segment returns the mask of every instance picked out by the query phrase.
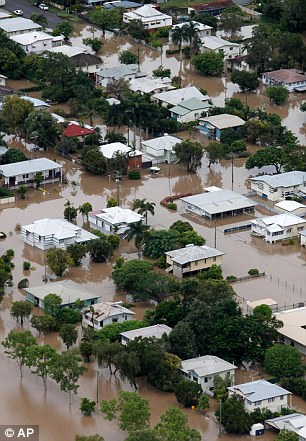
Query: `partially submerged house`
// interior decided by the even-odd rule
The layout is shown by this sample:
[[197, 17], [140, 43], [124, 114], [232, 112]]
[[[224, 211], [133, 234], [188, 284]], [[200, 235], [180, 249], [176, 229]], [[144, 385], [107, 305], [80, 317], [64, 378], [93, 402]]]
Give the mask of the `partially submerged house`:
[[127, 65], [119, 65], [113, 68], [108, 68], [100, 70], [96, 73], [96, 83], [101, 86], [106, 87], [110, 84], [112, 84], [117, 81], [122, 80], [129, 81], [133, 78], [139, 78], [144, 77], [148, 74], [139, 72], [139, 67], [135, 64], [129, 64]]
[[64, 249], [71, 244], [82, 243], [86, 243], [93, 239], [97, 239], [97, 236], [65, 220], [59, 219], [40, 219], [28, 225], [22, 226], [22, 236], [25, 243], [32, 246], [45, 250], [56, 247]]
[[180, 103], [173, 107], [169, 109], [171, 113], [171, 118], [181, 123], [185, 123], [192, 122], [198, 120], [202, 116], [206, 115], [211, 106], [209, 102], [199, 100], [198, 98], [189, 98], [191, 99], [181, 101]]
[[209, 97], [206, 95], [204, 95], [194, 86], [187, 87], [159, 93], [153, 95], [152, 98], [154, 101], [158, 101], [162, 106], [166, 107], [169, 105], [175, 106], [179, 104], [183, 101], [186, 101], [192, 98], [196, 98], [204, 103], [209, 104]]
[[31, 159], [26, 161], [17, 162], [3, 165], [0, 165], [0, 175], [1, 185], [15, 190], [21, 186], [32, 187], [36, 186], [35, 178], [38, 174], [41, 175], [41, 185], [58, 182], [62, 180], [62, 165], [47, 158], [39, 158], [35, 159]]
[[[169, 32], [169, 44], [174, 44], [173, 39], [173, 31], [178, 28], [182, 28], [182, 27], [187, 25], [188, 27], [189, 23], [191, 23], [196, 26], [197, 34], [200, 39], [201, 39], [205, 37], [211, 36], [213, 28], [212, 27], [205, 24], [194, 21], [190, 21], [192, 22], [181, 23], [173, 25]], [[187, 40], [183, 40], [182, 43], [182, 47], [187, 46], [191, 43]]]
[[286, 88], [290, 92], [306, 92], [306, 77], [303, 73], [299, 73], [296, 69], [281, 69], [278, 70], [267, 72], [262, 73], [262, 81], [264, 85], [269, 86], [273, 85], [278, 86], [282, 86]]
[[166, 272], [172, 272], [175, 277], [182, 278], [186, 275], [193, 275], [208, 270], [213, 264], [218, 265], [222, 265], [222, 257], [225, 253], [214, 248], [209, 247], [205, 245], [199, 246], [191, 244], [183, 248], [166, 252], [166, 263], [167, 265]]
[[306, 355], [306, 308], [302, 302], [296, 306], [301, 306], [294, 309], [285, 310], [280, 312], [274, 313], [274, 316], [283, 323], [283, 326], [277, 330], [280, 335], [283, 342], [294, 347], [298, 350], [303, 354]]
[[117, 207], [112, 207], [90, 212], [89, 215], [90, 228], [94, 230], [98, 230], [105, 234], [116, 234], [123, 238], [131, 223], [132, 224], [143, 220], [143, 216], [129, 209], [124, 209], [120, 207], [116, 206]]
[[275, 209], [281, 213], [287, 214], [291, 214], [304, 217], [306, 213], [306, 205], [300, 203], [294, 200], [284, 200], [275, 204]]
[[113, 143], [106, 144], [99, 146], [100, 153], [102, 153], [106, 160], [110, 161], [117, 155], [126, 155], [128, 168], [133, 169], [142, 169], [142, 152], [139, 150], [134, 150], [130, 147], [120, 142], [115, 142]]
[[208, 355], [203, 355], [192, 359], [182, 360], [180, 370], [184, 378], [188, 380], [194, 381], [201, 385], [203, 392], [208, 392], [214, 390], [214, 381], [216, 376], [219, 376], [223, 379], [228, 378], [231, 380], [231, 384], [234, 384], [235, 372], [237, 368], [234, 364], [228, 362], [216, 356]]
[[47, 102], [40, 99], [27, 96], [23, 95], [25, 96], [20, 96], [20, 98], [28, 101], [32, 103], [34, 107], [34, 110], [39, 110], [48, 109], [50, 106]]
[[279, 416], [279, 417], [268, 419], [264, 421], [266, 427], [269, 429], [280, 431], [284, 430], [294, 432], [298, 435], [298, 441], [306, 441], [306, 416], [302, 414], [298, 413], [294, 413], [292, 414]]
[[289, 404], [289, 398], [292, 393], [275, 384], [273, 384], [265, 380], [259, 380], [233, 386], [228, 388], [230, 396], [236, 396], [242, 401], [245, 411], [252, 412], [257, 408], [262, 409], [268, 409], [273, 412], [280, 412], [284, 408], [288, 408]]
[[14, 35], [18, 35], [34, 31], [42, 30], [42, 26], [29, 19], [24, 18], [20, 17], [12, 17], [14, 18], [9, 18], [0, 20], [0, 29], [4, 31], [5, 34], [9, 37], [13, 36]]
[[251, 190], [255, 191], [258, 195], [265, 199], [268, 199], [272, 201], [277, 201], [285, 199], [293, 195], [294, 196], [300, 193], [304, 194], [306, 198], [306, 172], [302, 171], [292, 171], [273, 175], [263, 175], [250, 178], [251, 186]]
[[245, 121], [239, 117], [235, 115], [227, 114], [216, 115], [207, 117], [203, 117], [199, 119], [199, 124], [198, 128], [202, 133], [208, 137], [208, 139], [220, 140], [223, 131], [230, 128], [236, 130], [243, 126], [245, 123]]
[[129, 342], [134, 340], [137, 338], [150, 338], [161, 339], [164, 334], [169, 335], [172, 330], [172, 328], [164, 324], [156, 324], [158, 325], [154, 325], [124, 332], [120, 333], [121, 337], [121, 343], [126, 346]]
[[92, 75], [94, 77], [98, 71], [100, 71], [102, 64], [102, 59], [96, 55], [91, 54], [87, 49], [82, 47], [74, 46], [62, 45], [64, 46], [54, 47], [49, 51], [52, 52], [61, 53], [69, 57], [69, 58], [78, 70], [80, 70], [85, 73]]
[[161, 92], [175, 89], [171, 84], [171, 79], [167, 77], [162, 78], [139, 77], [141, 78], [132, 78], [129, 83], [129, 88], [134, 92], [138, 92], [142, 94], [153, 94]]
[[63, 135], [66, 137], [71, 137], [76, 138], [80, 141], [83, 142], [87, 136], [92, 135], [96, 133], [94, 129], [91, 127], [87, 125], [82, 126], [79, 122], [75, 121], [70, 121], [72, 122], [69, 122], [67, 127], [64, 130]]
[[298, 236], [299, 232], [306, 228], [306, 219], [290, 214], [280, 214], [273, 216], [268, 216], [268, 217], [251, 220], [251, 230], [252, 234], [261, 237], [266, 241], [270, 243], [275, 243], [276, 241], [288, 239]]
[[165, 14], [161, 12], [153, 5], [149, 4], [146, 4], [131, 12], [127, 12], [123, 13], [123, 23], [129, 23], [134, 20], [139, 20], [142, 24], [147, 30], [152, 31], [156, 30], [156, 29], [168, 26], [172, 26], [172, 16]]
[[151, 157], [154, 164], [155, 163], [164, 163], [162, 162], [171, 163], [176, 160], [176, 157], [174, 149], [175, 145], [181, 143], [182, 140], [174, 136], [169, 135], [165, 134], [165, 135], [160, 137], [149, 140], [143, 140], [142, 143], [143, 153]]
[[208, 36], [201, 38], [200, 52], [205, 52], [210, 51], [216, 53], [221, 53], [224, 57], [224, 59], [231, 59], [236, 57], [240, 55], [241, 53], [240, 45], [236, 43], [231, 42], [219, 37], [215, 36]]
[[116, 323], [121, 323], [128, 320], [132, 320], [135, 313], [130, 310], [122, 305], [122, 302], [101, 302], [93, 305], [92, 308], [83, 310], [82, 314], [83, 316], [82, 324], [92, 328], [98, 330], [105, 326], [109, 324]]
[[54, 47], [57, 47], [62, 45], [64, 41], [64, 37], [62, 35], [54, 36], [45, 32], [37, 31], [32, 31], [32, 32], [11, 36], [10, 38], [17, 43], [23, 48], [26, 53], [36, 53], [38, 54], [44, 51], [48, 51]]

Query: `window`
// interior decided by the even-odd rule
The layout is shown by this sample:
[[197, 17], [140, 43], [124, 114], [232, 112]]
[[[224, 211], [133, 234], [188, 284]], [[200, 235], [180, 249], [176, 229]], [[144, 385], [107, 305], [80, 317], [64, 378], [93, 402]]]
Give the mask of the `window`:
[[113, 318], [112, 321], [112, 323], [117, 323], [118, 322], [118, 318]]
[[233, 50], [233, 47], [230, 47], [230, 50]]
[[274, 396], [273, 398], [269, 398], [268, 401], [268, 403], [271, 403], [275, 401], [275, 400]]
[[24, 174], [23, 177], [23, 179], [27, 179], [28, 178], [28, 174]]
[[205, 377], [204, 380], [205, 383], [209, 382], [208, 381], [208, 377]]
[[254, 406], [257, 407], [261, 405], [262, 401], [256, 401], [255, 403], [254, 401]]
[[300, 228], [299, 226], [297, 230], [300, 231], [304, 229], [304, 227], [302, 225]]
[[216, 256], [213, 257], [213, 262], [216, 262]]
[[288, 228], [287, 231], [287, 233], [290, 233], [292, 230], [292, 228]]
[[198, 266], [198, 261], [196, 261], [194, 262], [195, 266]]
[[283, 394], [281, 397], [280, 395], [280, 400], [283, 400], [284, 398]]

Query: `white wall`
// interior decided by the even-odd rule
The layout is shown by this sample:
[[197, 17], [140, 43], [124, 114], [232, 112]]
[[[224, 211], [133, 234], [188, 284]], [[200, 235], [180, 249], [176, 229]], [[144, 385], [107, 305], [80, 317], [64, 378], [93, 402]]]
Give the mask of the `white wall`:
[[281, 408], [287, 408], [289, 403], [288, 402], [288, 395], [284, 395], [277, 397], [268, 399], [253, 403], [249, 402], [245, 397], [244, 402], [244, 407], [247, 412], [252, 412], [257, 408], [263, 409], [267, 408], [273, 412], [280, 412]]

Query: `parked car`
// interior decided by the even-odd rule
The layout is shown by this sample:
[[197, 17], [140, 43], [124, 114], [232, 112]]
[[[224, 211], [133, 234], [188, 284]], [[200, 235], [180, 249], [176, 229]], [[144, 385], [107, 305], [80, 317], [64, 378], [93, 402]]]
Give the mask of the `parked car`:
[[21, 10], [14, 10], [13, 13], [18, 16], [23, 16], [23, 11]]
[[49, 9], [47, 5], [43, 3], [41, 3], [40, 5], [39, 3], [39, 8], [42, 10], [48, 10]]

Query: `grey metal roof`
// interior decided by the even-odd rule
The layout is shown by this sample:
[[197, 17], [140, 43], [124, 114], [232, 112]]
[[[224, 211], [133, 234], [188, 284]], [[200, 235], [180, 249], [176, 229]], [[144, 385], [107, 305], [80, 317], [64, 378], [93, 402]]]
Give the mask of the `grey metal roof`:
[[291, 394], [292, 393], [283, 388], [275, 384], [273, 384], [265, 380], [259, 380], [255, 381], [230, 387], [228, 387], [228, 390], [236, 394], [240, 395], [242, 394], [245, 398], [251, 402], [255, 402], [260, 401], [279, 396]]
[[222, 189], [222, 190], [198, 194], [193, 196], [185, 197], [181, 198], [180, 200], [201, 210], [202, 210], [211, 215], [225, 212], [234, 210], [243, 209], [248, 207], [252, 207], [257, 206], [255, 202], [242, 195], [226, 189]]
[[279, 430], [287, 429], [286, 428], [286, 424], [290, 423], [293, 427], [298, 428], [302, 427], [306, 425], [306, 416], [302, 414], [298, 413], [294, 413], [294, 414], [285, 415], [270, 419], [265, 420], [265, 423]]
[[97, 72], [96, 75], [97, 75], [104, 78], [111, 78], [115, 80], [119, 80], [120, 78], [124, 78], [125, 76], [138, 73], [138, 66], [135, 64], [129, 64], [127, 65], [121, 65], [111, 68], [104, 69]]
[[140, 4], [135, 2], [123, 0], [124, 1], [121, 1], [107, 2], [103, 4], [103, 8], [107, 9], [120, 8], [118, 7], [125, 8], [137, 8], [141, 5]]
[[59, 168], [62, 168], [62, 165], [51, 160], [46, 158], [39, 158], [37, 159], [31, 159], [26, 161], [18, 162], [10, 164], [7, 164], [0, 166], [0, 175], [7, 177], [11, 177], [24, 174], [41, 172], [47, 170], [51, 170]]
[[140, 337], [145, 338], [154, 337], [158, 339], [161, 338], [164, 333], [169, 334], [172, 330], [172, 328], [166, 325], [162, 324], [156, 324], [158, 325], [154, 325], [146, 327], [128, 331], [119, 334], [122, 336], [130, 340], [134, 340], [135, 338]]
[[213, 116], [200, 118], [200, 121], [205, 122], [207, 122], [213, 126], [219, 129], [222, 129], [241, 126], [245, 124], [245, 121], [239, 117], [235, 115], [227, 114], [222, 114], [218, 115]]
[[165, 253], [165, 254], [170, 256], [174, 262], [179, 263], [177, 264], [183, 265], [187, 263], [224, 255], [225, 253], [214, 248], [211, 248], [205, 245], [202, 246], [188, 245], [184, 248], [170, 251]]
[[306, 172], [300, 171], [292, 171], [288, 172], [274, 175], [264, 175], [255, 177], [250, 179], [251, 181], [258, 182], [263, 182], [274, 188], [283, 187], [289, 187], [297, 185], [302, 185], [306, 180]]
[[206, 95], [204, 95], [194, 86], [190, 86], [188, 87], [182, 88], [164, 92], [161, 92], [153, 95], [153, 98], [164, 102], [170, 104], [174, 106], [178, 104], [182, 101], [186, 101], [190, 99], [195, 97], [202, 101], [206, 101], [210, 98]]
[[223, 372], [232, 370], [238, 368], [233, 364], [228, 362], [216, 356], [208, 355], [204, 355], [206, 356], [202, 356], [182, 361], [181, 364], [181, 370], [186, 373], [188, 373], [193, 370], [199, 377], [203, 377], [209, 375], [217, 374]]
[[210, 103], [204, 102], [195, 97], [185, 100], [180, 102], [179, 104], [169, 110], [172, 112], [180, 115], [184, 115], [192, 111], [201, 110], [211, 107]]
[[43, 27], [29, 19], [18, 17], [14, 18], [12, 18], [4, 19], [0, 21], [0, 29], [2, 29], [6, 32], [8, 33], [27, 30], [41, 29]]

